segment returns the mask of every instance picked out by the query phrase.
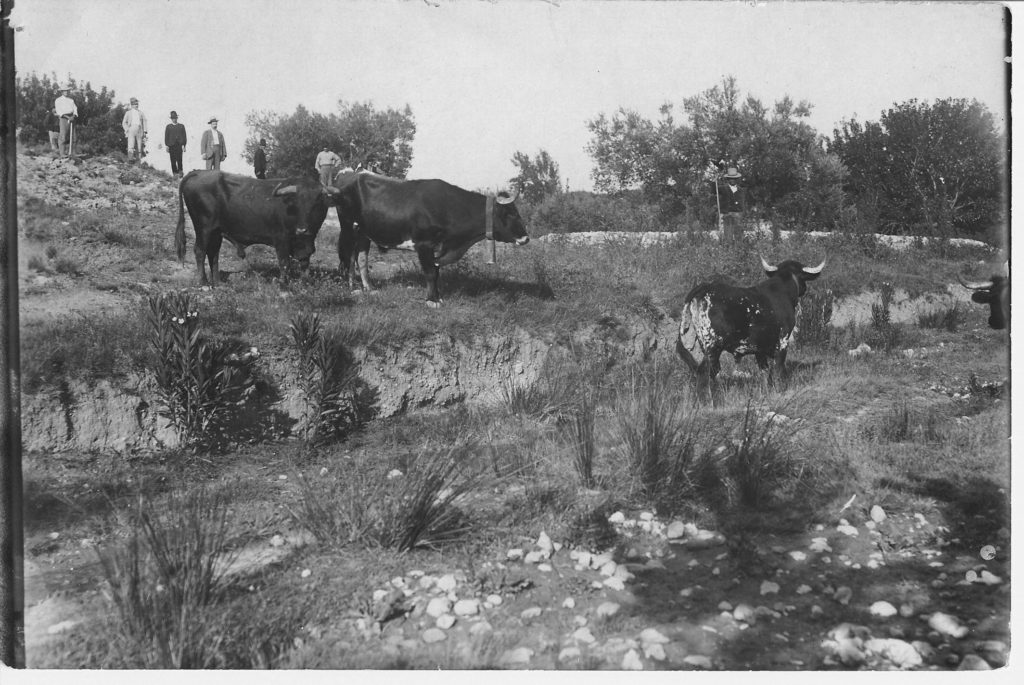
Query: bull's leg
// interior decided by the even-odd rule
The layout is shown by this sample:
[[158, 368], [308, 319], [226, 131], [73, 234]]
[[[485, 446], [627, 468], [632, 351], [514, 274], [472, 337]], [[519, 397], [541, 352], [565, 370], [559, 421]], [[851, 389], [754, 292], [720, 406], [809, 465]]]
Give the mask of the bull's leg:
[[216, 286], [221, 282], [221, 278], [219, 270], [219, 253], [222, 242], [222, 235], [218, 232], [211, 236], [206, 247], [206, 253], [210, 268], [210, 284]]
[[422, 270], [425, 276], [427, 288], [427, 306], [435, 308], [439, 307], [443, 302], [440, 297], [438, 285], [439, 277], [439, 269], [436, 265], [433, 247], [428, 245], [425, 246], [417, 245], [416, 250]]
[[200, 286], [208, 286], [209, 282], [207, 276], [205, 265], [207, 253], [206, 246], [197, 232], [196, 241], [193, 250], [195, 258], [197, 270], [199, 277]]
[[286, 239], [277, 241], [274, 246], [279, 266], [280, 278], [283, 283], [288, 283], [291, 275], [291, 242]]
[[343, 218], [339, 209], [338, 214], [340, 227], [337, 246], [337, 252], [339, 260], [339, 272], [343, 279], [348, 281], [351, 290], [354, 285], [354, 277], [353, 268], [356, 257], [356, 247], [355, 243], [356, 239], [354, 228], [351, 222], [346, 222]]
[[364, 291], [368, 293], [375, 291], [369, 279], [369, 254], [371, 246], [371, 241], [365, 236], [357, 233], [353, 254], [352, 253], [353, 264], [351, 269], [350, 284], [354, 278], [354, 271], [358, 268]]

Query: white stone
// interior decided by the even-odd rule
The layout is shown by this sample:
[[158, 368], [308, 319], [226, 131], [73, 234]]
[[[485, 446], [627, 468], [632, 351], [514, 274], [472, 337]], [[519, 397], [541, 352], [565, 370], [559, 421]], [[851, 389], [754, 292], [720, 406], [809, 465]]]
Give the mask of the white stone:
[[559, 652], [558, 659], [560, 662], [581, 658], [581, 651], [578, 647], [572, 646], [574, 647], [565, 647]]
[[486, 597], [486, 602], [487, 602], [494, 606], [499, 606], [503, 603], [503, 598], [497, 594], [491, 594]]
[[909, 642], [893, 638], [886, 639], [869, 639], [864, 646], [866, 650], [878, 654], [892, 662], [901, 669], [917, 668], [923, 664], [923, 660], [919, 652]]
[[824, 552], [832, 552], [832, 549], [828, 543], [826, 538], [822, 537], [818, 537], [812, 539], [809, 547], [810, 551], [819, 553]]
[[592, 556], [590, 560], [590, 567], [594, 569], [600, 569], [605, 564], [613, 560], [613, 556], [611, 552], [603, 552], [603, 553]]
[[575, 558], [578, 564], [583, 567], [586, 568], [590, 567], [593, 556], [591, 553], [584, 551], [575, 552], [577, 553]]
[[604, 580], [603, 584], [604, 586], [614, 590], [620, 591], [625, 589], [625, 585], [623, 581], [619, 578], [613, 576]]
[[386, 476], [387, 479], [390, 480], [401, 477], [404, 475], [402, 471], [398, 469], [391, 469]]
[[666, 537], [669, 539], [677, 539], [683, 537], [686, 531], [685, 524], [682, 522], [677, 520], [670, 523], [666, 530]]
[[755, 611], [752, 607], [746, 604], [738, 604], [732, 612], [732, 617], [737, 621], [749, 623], [752, 623], [756, 620]]
[[549, 553], [553, 550], [553, 544], [551, 539], [546, 532], [542, 531], [539, 536], [535, 544], [540, 549]]
[[575, 599], [571, 597], [567, 597], [562, 603], [561, 607], [571, 610], [575, 608], [576, 604]]
[[457, 587], [457, 582], [453, 574], [446, 574], [437, 580], [436, 585], [442, 592], [449, 592], [453, 590]]
[[609, 516], [608, 521], [614, 524], [620, 524], [625, 521], [625, 517], [624, 512], [618, 511]]
[[635, 649], [631, 649], [624, 655], [621, 666], [622, 670], [643, 670], [643, 663], [638, 653]]
[[859, 530], [854, 526], [847, 524], [841, 524], [837, 526], [837, 530], [842, 533], [846, 535], [851, 537], [855, 537], [859, 536]]
[[688, 655], [683, 660], [684, 663], [693, 667], [703, 669], [712, 669], [712, 664], [711, 660], [709, 657], [701, 655]]
[[468, 599], [462, 599], [454, 603], [453, 611], [456, 616], [472, 616], [478, 614], [480, 609], [480, 600], [473, 598]]
[[666, 654], [663, 644], [653, 643], [651, 644], [644, 644], [643, 647], [644, 656], [659, 661], [664, 661], [666, 658]]
[[807, 556], [803, 551], [796, 550], [789, 552], [789, 556], [796, 561], [802, 561], [806, 560]]
[[961, 671], [972, 670], [992, 670], [991, 667], [983, 658], [976, 654], [968, 654], [964, 656], [957, 670]]
[[531, 607], [522, 611], [520, 615], [522, 619], [527, 620], [535, 618], [540, 616], [543, 611], [541, 607]]
[[647, 522], [653, 521], [654, 517], [653, 513], [649, 512], [641, 512], [639, 515], [639, 520]]
[[275, 547], [280, 547], [285, 545], [286, 541], [284, 537], [279, 534], [275, 534], [270, 540], [270, 546]]
[[802, 584], [796, 588], [796, 593], [800, 595], [806, 594], [812, 591], [812, 588], [808, 585]]
[[877, 504], [871, 507], [870, 516], [873, 522], [880, 523], [886, 519], [887, 515], [883, 508]]
[[456, 618], [450, 614], [445, 614], [438, 617], [435, 621], [435, 626], [442, 630], [448, 630], [455, 624]]
[[772, 581], [765, 580], [761, 584], [760, 589], [760, 593], [762, 596], [768, 594], [778, 594], [780, 588], [779, 584]]
[[381, 589], [377, 589], [372, 594], [372, 598], [374, 602], [378, 602], [384, 599], [389, 593], [389, 591]]
[[896, 615], [898, 612], [894, 605], [886, 601], [875, 601], [870, 608], [870, 613], [873, 615], [886, 618]]
[[588, 644], [595, 643], [596, 639], [588, 627], [581, 627], [572, 633], [572, 638], [577, 641]]
[[616, 614], [620, 608], [620, 604], [613, 602], [605, 602], [598, 606], [596, 612], [598, 617], [610, 617]]
[[647, 628], [642, 631], [639, 636], [639, 640], [643, 644], [651, 643], [666, 644], [671, 640], [656, 629], [652, 628]]
[[429, 644], [443, 641], [447, 639], [446, 633], [442, 630], [436, 627], [430, 628], [424, 631], [421, 637], [424, 642]]
[[733, 611], [733, 606], [730, 602], [726, 600], [721, 600], [717, 607], [719, 611], [724, 611], [729, 612]]
[[490, 623], [484, 620], [473, 624], [469, 629], [469, 633], [475, 636], [487, 634], [493, 631], [493, 628]]
[[310, 576], [312, 572], [311, 570], [307, 568], [308, 569], [302, 569], [304, 570], [300, 574], [302, 578], [306, 578]]
[[610, 576], [614, 576], [618, 566], [615, 561], [609, 561], [602, 565], [599, 570], [602, 575], [612, 577]]
[[524, 553], [522, 549], [518, 548], [510, 549], [506, 552], [506, 560], [514, 561], [522, 559]]
[[428, 603], [425, 611], [430, 617], [437, 618], [445, 614], [449, 613], [452, 607], [452, 602], [446, 597], [433, 597]]
[[960, 621], [954, 616], [940, 612], [935, 612], [929, 617], [928, 622], [929, 627], [938, 632], [958, 639], [963, 637], [970, 631], [967, 627], [960, 624]]
[[539, 563], [548, 557], [547, 553], [543, 551], [535, 550], [527, 553], [524, 558], [525, 563], [535, 564]]
[[841, 604], [848, 605], [852, 597], [852, 589], [847, 586], [841, 586], [834, 592], [833, 599], [834, 599]]

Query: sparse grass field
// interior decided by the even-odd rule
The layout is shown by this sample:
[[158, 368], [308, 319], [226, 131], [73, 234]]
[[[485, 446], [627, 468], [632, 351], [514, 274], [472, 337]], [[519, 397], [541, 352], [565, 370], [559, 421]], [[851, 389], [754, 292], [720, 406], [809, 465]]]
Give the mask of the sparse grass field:
[[[942, 647], [924, 666], [953, 667], [981, 641], [1009, 639], [1009, 393], [990, 384], [1008, 376], [1006, 340], [985, 326], [986, 310], [964, 303], [900, 323], [880, 314], [838, 329], [827, 323], [840, 300], [887, 282], [914, 295], [939, 292], [985, 253], [865, 248], [863, 241], [749, 243], [730, 250], [701, 239], [645, 249], [630, 243], [586, 248], [542, 243], [500, 252], [497, 266], [485, 266], [476, 251], [442, 273], [443, 309], [426, 309], [421, 276], [411, 253], [372, 254], [377, 294], [351, 293], [337, 276], [332, 230], [323, 230], [311, 273], [281, 292], [271, 251], [252, 250], [247, 265], [223, 250], [227, 281], [211, 292], [197, 291], [190, 249], [185, 271], [172, 260], [172, 214], [128, 218], [31, 204], [21, 210], [26, 238], [49, 246], [33, 271], [56, 274], [46, 286], [27, 285], [22, 355], [25, 392], [155, 370], [160, 365], [146, 318], [148, 295], [185, 288], [192, 292], [203, 338], [223, 350], [259, 348], [262, 361], [302, 369], [307, 431], [223, 449], [159, 449], [127, 454], [69, 451], [37, 452], [26, 456], [26, 546], [30, 580], [29, 667], [418, 668], [621, 668], [631, 640], [651, 626], [672, 638], [664, 661], [637, 651], [644, 668], [693, 668], [686, 655], [707, 655], [717, 669], [832, 669], [821, 641], [843, 620], [872, 626], [877, 636], [936, 641]], [[788, 383], [766, 388], [752, 361], [725, 365], [718, 404], [696, 402], [688, 372], [673, 354], [671, 334], [684, 295], [698, 281], [722, 274], [742, 283], [760, 279], [758, 253], [770, 260], [830, 261], [806, 300]], [[493, 371], [494, 401], [408, 409], [389, 419], [356, 421], [340, 399], [349, 387], [325, 359], [329, 349], [396, 349], [396, 364], [413, 364], [422, 341], [439, 335], [464, 344], [518, 331], [555, 346], [537, 380], [525, 384], [511, 369]], [[425, 599], [442, 595], [420, 578], [450, 575], [457, 599], [502, 597], [478, 616], [461, 616], [442, 642], [426, 643], [423, 634], [436, 624]], [[616, 511], [692, 523], [724, 535], [722, 546], [692, 550], [607, 520]], [[116, 294], [119, 307], [45, 316], [30, 307], [73, 286], [86, 292]], [[569, 559], [568, 551], [610, 552], [636, 576], [617, 591]], [[966, 638], [934, 640], [921, 616], [940, 611], [957, 615], [971, 630]], [[505, 557], [509, 549], [534, 550], [542, 532], [561, 545], [547, 570]], [[768, 613], [744, 631], [722, 622], [720, 601], [765, 606]], [[915, 605], [915, 613], [881, 622], [867, 612], [876, 599]], [[984, 569], [1006, 580], [1002, 585], [958, 585], [965, 572]], [[815, 537], [828, 537], [835, 554], [797, 561]], [[597, 607], [610, 600], [622, 607], [614, 617], [599, 617]], [[862, 531], [856, 539], [835, 532], [841, 519]], [[842, 585], [854, 591], [849, 606], [831, 598]], [[869, 534], [873, 504], [889, 515]], [[775, 597], [758, 592], [764, 580], [783, 586]], [[579, 640], [580, 615], [595, 640]], [[510, 657], [519, 647], [532, 650], [526, 662]], [[345, 430], [328, 430], [332, 417], [342, 415]], [[870, 559], [883, 559], [880, 568], [857, 570]], [[990, 560], [977, 556], [984, 544], [996, 550]], [[873, 352], [849, 355], [863, 341]]]

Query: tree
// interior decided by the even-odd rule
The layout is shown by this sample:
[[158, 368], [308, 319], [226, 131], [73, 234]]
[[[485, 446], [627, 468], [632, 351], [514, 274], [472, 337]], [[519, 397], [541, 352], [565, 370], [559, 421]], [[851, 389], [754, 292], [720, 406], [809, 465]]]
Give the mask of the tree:
[[509, 180], [510, 185], [517, 188], [527, 202], [537, 204], [549, 196], [561, 192], [561, 185], [558, 166], [546, 150], [540, 150], [532, 160], [524, 153], [517, 151], [512, 158], [513, 164], [519, 169], [519, 173]]
[[[124, 149], [124, 138], [121, 122], [127, 106], [122, 103], [115, 103], [115, 91], [103, 87], [97, 92], [89, 82], [81, 84], [69, 76], [66, 80], [72, 91], [71, 96], [76, 102], [79, 114], [75, 122], [76, 149], [85, 152], [102, 154]], [[52, 112], [55, 99], [59, 94], [57, 89], [60, 84], [55, 74], [39, 76], [33, 73], [26, 77], [18, 77], [15, 84], [16, 94], [17, 119], [21, 140], [31, 143], [48, 143], [48, 131], [57, 131], [57, 121]]]
[[416, 129], [411, 108], [376, 110], [371, 103], [348, 103], [339, 100], [338, 112], [326, 115], [310, 111], [300, 104], [291, 116], [263, 110], [253, 111], [246, 115], [245, 123], [251, 129], [244, 148], [244, 156], [251, 164], [254, 150], [262, 137], [267, 140], [268, 176], [311, 175], [316, 156], [324, 146], [334, 151], [351, 167], [373, 165], [386, 175], [402, 178], [408, 173], [413, 154], [412, 143]]
[[[841, 187], [820, 187], [841, 177], [832, 161], [825, 161], [815, 130], [806, 122], [812, 106], [804, 101], [796, 103], [786, 95], [769, 108], [750, 95], [744, 98], [731, 75], [713, 87], [683, 100], [684, 121], [677, 124], [671, 102], [660, 107], [658, 120], [652, 122], [629, 110], [621, 109], [609, 119], [603, 113], [587, 124], [593, 136], [587, 149], [594, 161], [595, 188], [606, 192], [639, 189], [650, 200], [658, 202], [665, 213], [686, 215], [705, 224], [715, 215], [715, 182], [728, 165], [740, 168], [751, 208], [793, 223], [833, 221], [838, 212], [824, 207], [810, 208], [808, 202], [823, 201], [834, 207], [841, 206]], [[824, 171], [824, 176], [813, 175], [812, 170]], [[819, 186], [812, 192], [807, 192], [809, 185]]]
[[955, 232], [975, 235], [1001, 222], [1005, 181], [1005, 140], [996, 128], [994, 118], [985, 106], [974, 100], [948, 98], [930, 103], [912, 99], [883, 112], [878, 122], [845, 121], [833, 134], [829, 149], [840, 157], [849, 170], [847, 189], [858, 201], [872, 204], [878, 211], [883, 230], [889, 232], [920, 231], [936, 234]]

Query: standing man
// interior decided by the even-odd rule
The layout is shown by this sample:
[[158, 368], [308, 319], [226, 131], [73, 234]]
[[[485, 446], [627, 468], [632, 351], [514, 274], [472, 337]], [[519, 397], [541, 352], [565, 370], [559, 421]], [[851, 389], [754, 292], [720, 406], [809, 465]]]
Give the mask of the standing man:
[[58, 155], [62, 158], [71, 156], [72, 152], [69, 140], [70, 131], [74, 121], [78, 115], [77, 105], [70, 95], [71, 89], [69, 84], [65, 83], [61, 85], [59, 89], [60, 94], [54, 101], [54, 113], [58, 119]]
[[723, 222], [722, 231], [722, 243], [731, 244], [741, 241], [743, 233], [742, 224], [742, 217], [746, 209], [746, 201], [745, 190], [738, 184], [742, 177], [736, 167], [729, 167], [723, 178], [726, 186], [719, 188], [719, 199]]
[[266, 179], [266, 158], [265, 149], [266, 140], [261, 138], [259, 142], [258, 146], [254, 152], [254, 170], [256, 178], [261, 179]]
[[206, 169], [220, 169], [221, 161], [226, 158], [226, 149], [224, 136], [218, 129], [218, 118], [212, 117], [208, 122], [210, 128], [204, 132], [201, 141], [201, 156], [206, 162]]
[[171, 122], [165, 128], [165, 138], [164, 143], [167, 149], [170, 159], [172, 175], [176, 177], [183, 175], [182, 157], [187, 144], [187, 135], [186, 130], [183, 124], [178, 123], [178, 116], [176, 111], [171, 111], [170, 116]]
[[333, 172], [336, 165], [340, 165], [342, 161], [339, 156], [329, 149], [327, 145], [324, 145], [321, 152], [317, 156], [315, 162], [315, 167], [317, 170], [321, 184], [325, 186], [329, 186], [333, 177]]
[[148, 127], [146, 117], [139, 109], [138, 99], [133, 96], [130, 100], [130, 108], [125, 114], [122, 121], [122, 126], [127, 139], [127, 152], [129, 164], [137, 153], [139, 163], [145, 153], [144, 147], [148, 131]]

